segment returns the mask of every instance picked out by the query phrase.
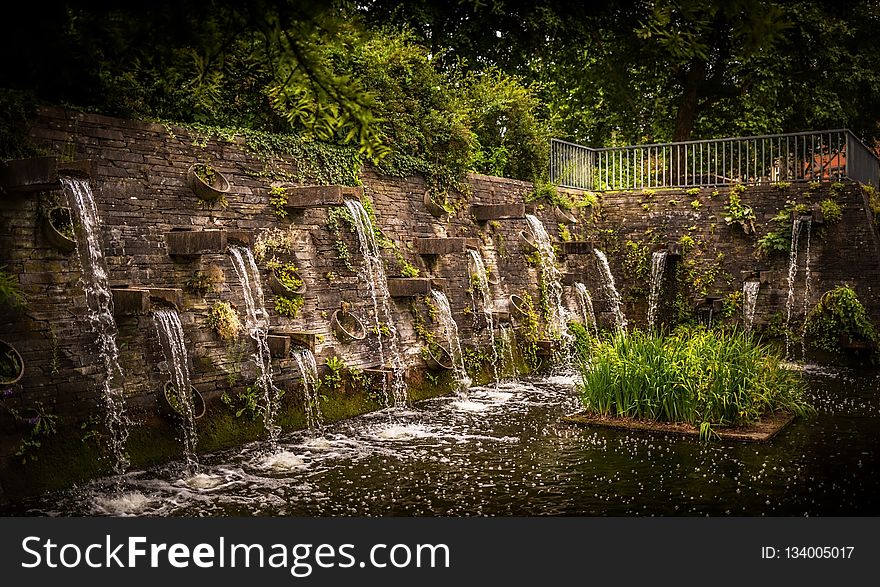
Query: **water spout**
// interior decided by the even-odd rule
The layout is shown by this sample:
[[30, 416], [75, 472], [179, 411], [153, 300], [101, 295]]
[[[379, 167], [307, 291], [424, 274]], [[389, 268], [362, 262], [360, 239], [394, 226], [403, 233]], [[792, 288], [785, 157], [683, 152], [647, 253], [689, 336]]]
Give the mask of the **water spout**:
[[291, 349], [291, 354], [298, 366], [302, 380], [304, 407], [308, 429], [323, 434], [323, 418], [318, 391], [319, 380], [316, 360], [314, 355], [307, 347]]
[[383, 343], [383, 332], [387, 332], [393, 377], [391, 394], [388, 392], [386, 379], [382, 378], [383, 391], [389, 405], [399, 408], [405, 406], [408, 392], [405, 377], [405, 363], [398, 347], [397, 333], [391, 311], [391, 303], [384, 266], [371, 219], [362, 204], [356, 200], [346, 200], [345, 204], [352, 218], [357, 234], [363, 259], [361, 275], [369, 286], [372, 302], [378, 350], [381, 365], [385, 368], [385, 349]]
[[668, 251], [665, 250], [652, 253], [652, 260], [651, 277], [648, 309], [647, 314], [647, 325], [649, 329], [656, 325], [660, 296], [667, 265]]
[[473, 270], [471, 283], [472, 299], [474, 306], [476, 306], [476, 297], [473, 290], [478, 289], [481, 295], [482, 301], [482, 310], [486, 321], [490, 336], [490, 342], [493, 354], [493, 360], [492, 365], [495, 384], [499, 381], [499, 373], [498, 366], [499, 358], [495, 339], [493, 313], [494, 306], [492, 300], [487, 270], [479, 252], [473, 249], [468, 249], [468, 253], [473, 264]]
[[113, 312], [113, 300], [109, 285], [108, 273], [102, 250], [99, 233], [99, 216], [90, 185], [86, 180], [61, 176], [60, 180], [62, 187], [67, 196], [75, 218], [77, 251], [82, 271], [81, 280], [86, 297], [88, 322], [96, 335], [102, 370], [101, 384], [101, 398], [104, 408], [104, 420], [108, 433], [109, 450], [113, 457], [113, 468], [118, 475], [124, 473], [129, 463], [126, 448], [130, 423], [125, 410], [123, 373], [119, 363], [119, 353], [117, 345], [117, 328]]
[[459, 337], [457, 325], [453, 318], [450, 305], [448, 299], [442, 291], [433, 288], [431, 294], [438, 311], [438, 316], [443, 327], [450, 348], [454, 366], [459, 385], [459, 395], [465, 395], [472, 382], [466, 371], [464, 363], [464, 359]]
[[252, 356], [258, 368], [257, 388], [262, 392], [263, 405], [260, 407], [267, 436], [267, 440], [273, 453], [277, 451], [277, 445], [281, 427], [276, 422], [277, 413], [279, 408], [281, 392], [272, 382], [271, 357], [268, 341], [269, 318], [265, 307], [260, 275], [251, 248], [242, 246], [230, 246], [228, 250], [233, 262], [233, 266], [240, 281], [246, 308], [246, 327], [249, 334], [256, 344], [256, 353]]
[[585, 284], [579, 282], [575, 284], [575, 289], [578, 295], [584, 326], [589, 329], [592, 325], [596, 337], [599, 336], [598, 326], [593, 305], [591, 296]]
[[188, 353], [183, 330], [177, 310], [164, 308], [153, 311], [153, 316], [166, 362], [170, 368], [172, 391], [175, 395], [181, 415], [181, 434], [187, 470], [190, 475], [196, 474], [198, 466], [198, 460], [196, 454], [197, 436], [195, 428], [195, 417], [188, 360]]
[[760, 281], [753, 280], [743, 282], [743, 318], [746, 332], [750, 332], [753, 326], [756, 309], [757, 299], [761, 285]]
[[[788, 294], [786, 306], [785, 339], [785, 357], [791, 361], [791, 341], [790, 326], [795, 297], [795, 286], [798, 269], [798, 262], [800, 238], [802, 232], [806, 233], [805, 268], [805, 284], [804, 307], [807, 308], [810, 283], [809, 260], [810, 234], [812, 220], [810, 216], [798, 216], [793, 219], [792, 226], [791, 243], [788, 272]], [[802, 336], [802, 353], [805, 349]]]
[[549, 312], [548, 321], [552, 334], [559, 338], [567, 337], [566, 312], [562, 303], [562, 295], [561, 274], [556, 264], [556, 256], [548, 234], [540, 220], [532, 214], [525, 214], [534, 237], [540, 257], [541, 273], [541, 278], [546, 296], [545, 302]]
[[597, 259], [597, 263], [603, 279], [602, 282], [606, 295], [610, 303], [611, 310], [614, 316], [616, 329], [620, 332], [625, 332], [627, 328], [627, 322], [621, 307], [621, 299], [616, 287], [613, 275], [610, 268], [607, 258], [603, 252], [598, 249], [594, 249], [594, 253]]

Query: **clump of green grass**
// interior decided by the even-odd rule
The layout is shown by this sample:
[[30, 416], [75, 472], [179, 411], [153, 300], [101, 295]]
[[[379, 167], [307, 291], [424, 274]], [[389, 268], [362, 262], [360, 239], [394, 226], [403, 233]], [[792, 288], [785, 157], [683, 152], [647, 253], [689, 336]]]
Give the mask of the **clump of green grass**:
[[788, 411], [805, 417], [815, 411], [804, 399], [805, 388], [799, 373], [783, 368], [783, 358], [766, 344], [757, 342], [745, 333], [736, 331], [718, 332], [699, 327], [682, 327], [670, 332], [616, 334], [600, 340], [594, 339], [574, 326], [582, 376], [579, 392], [586, 410], [601, 415], [683, 423], [699, 426], [701, 439], [707, 440], [715, 435], [714, 427], [746, 425], [774, 411]]

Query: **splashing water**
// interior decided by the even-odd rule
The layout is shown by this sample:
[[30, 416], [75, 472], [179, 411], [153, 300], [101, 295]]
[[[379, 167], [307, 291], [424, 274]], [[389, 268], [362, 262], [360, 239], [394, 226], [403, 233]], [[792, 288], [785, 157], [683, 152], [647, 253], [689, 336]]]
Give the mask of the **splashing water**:
[[625, 332], [627, 327], [627, 322], [621, 307], [621, 299], [616, 287], [613, 275], [610, 268], [607, 258], [603, 252], [598, 249], [594, 249], [594, 253], [597, 259], [598, 266], [603, 279], [602, 283], [612, 311], [615, 319], [615, 326], [618, 331]]
[[390, 307], [390, 298], [384, 266], [371, 220], [363, 205], [358, 200], [346, 200], [345, 204], [352, 218], [357, 234], [363, 259], [361, 275], [369, 285], [373, 308], [373, 313], [378, 340], [377, 346], [381, 365], [385, 367], [385, 352], [382, 340], [383, 336], [383, 318], [388, 333], [390, 357], [393, 374], [392, 391], [388, 393], [385, 377], [381, 378], [387, 404], [398, 408], [405, 407], [408, 392], [405, 377], [405, 363], [398, 348], [397, 333], [393, 320]]
[[173, 309], [158, 309], [153, 312], [154, 322], [156, 326], [165, 359], [170, 368], [172, 391], [175, 395], [181, 412], [181, 434], [187, 471], [191, 475], [196, 472], [198, 465], [196, 453], [197, 438], [195, 426], [195, 418], [192, 393], [190, 393], [191, 383], [187, 348], [181, 323], [177, 311]]
[[493, 313], [494, 308], [488, 278], [488, 274], [482, 258], [479, 252], [473, 249], [468, 249], [468, 253], [473, 264], [474, 273], [472, 275], [476, 276], [477, 284], [471, 283], [472, 288], [472, 301], [476, 307], [474, 289], [479, 289], [482, 297], [482, 304], [484, 317], [485, 317], [490, 336], [490, 342], [493, 354], [492, 368], [495, 382], [499, 382], [499, 372], [498, 368], [499, 358], [495, 339]]
[[587, 328], [592, 327], [597, 338], [599, 335], [598, 326], [590, 293], [585, 284], [579, 282], [575, 284], [575, 289], [578, 295], [584, 326]]
[[648, 309], [647, 314], [647, 324], [648, 328], [653, 328], [656, 323], [659, 306], [660, 295], [667, 265], [668, 251], [657, 251], [652, 254], [652, 260], [651, 277]]
[[743, 316], [746, 332], [750, 332], [753, 326], [757, 300], [761, 285], [760, 281], [756, 281], [752, 280], [743, 282]]
[[91, 188], [86, 180], [61, 176], [60, 181], [72, 209], [77, 233], [76, 248], [82, 271], [81, 282], [86, 296], [88, 321], [97, 338], [98, 351], [103, 369], [101, 384], [101, 398], [104, 408], [104, 420], [108, 433], [109, 450], [113, 457], [113, 468], [118, 475], [124, 473], [129, 464], [125, 447], [129, 433], [129, 421], [125, 409], [123, 372], [119, 364], [119, 353], [116, 340], [117, 328], [113, 312], [113, 300], [99, 235], [99, 217]]
[[298, 366], [302, 379], [303, 395], [307, 426], [311, 430], [323, 433], [323, 418], [318, 391], [319, 380], [316, 360], [311, 350], [307, 348], [291, 349], [291, 354]]
[[513, 329], [503, 323], [499, 325], [500, 335], [502, 360], [501, 375], [507, 381], [517, 381], [517, 373], [516, 364], [513, 352], [515, 342]]
[[457, 325], [453, 318], [450, 305], [448, 299], [442, 291], [434, 289], [430, 292], [437, 307], [438, 312], [438, 316], [443, 327], [450, 348], [454, 366], [459, 385], [459, 395], [465, 395], [472, 382], [468, 376], [465, 368], [463, 354], [458, 333]]
[[809, 248], [811, 224], [811, 216], [797, 216], [792, 223], [791, 246], [789, 259], [788, 276], [788, 294], [786, 306], [785, 339], [785, 358], [791, 360], [791, 342], [790, 325], [794, 303], [795, 294], [794, 290], [798, 271], [799, 242], [801, 233], [805, 226], [806, 238], [806, 268], [805, 273], [806, 277], [804, 303], [805, 309], [808, 302], [809, 277]]
[[549, 312], [548, 322], [552, 333], [559, 337], [563, 338], [567, 336], [566, 313], [562, 303], [562, 296], [561, 275], [556, 263], [556, 257], [549, 236], [540, 220], [532, 214], [526, 214], [526, 218], [533, 234], [537, 245], [541, 263], [541, 278], [546, 294], [546, 302]]
[[231, 245], [228, 249], [235, 270], [239, 278], [246, 307], [246, 327], [249, 334], [256, 344], [256, 352], [252, 356], [258, 368], [257, 387], [262, 391], [263, 403], [261, 410], [268, 443], [272, 452], [276, 452], [281, 429], [276, 420], [280, 400], [281, 392], [272, 382], [271, 357], [267, 339], [269, 323], [268, 315], [265, 306], [260, 276], [253, 254], [249, 247]]

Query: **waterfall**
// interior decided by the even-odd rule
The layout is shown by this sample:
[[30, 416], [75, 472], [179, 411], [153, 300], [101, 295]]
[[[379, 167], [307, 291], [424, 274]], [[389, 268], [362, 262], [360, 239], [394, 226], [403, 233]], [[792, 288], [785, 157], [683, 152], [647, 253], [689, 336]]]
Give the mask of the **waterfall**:
[[618, 331], [625, 332], [627, 327], [627, 322], [621, 307], [621, 299], [616, 287], [613, 275], [610, 268], [607, 258], [603, 252], [598, 249], [594, 249], [594, 253], [597, 258], [598, 266], [603, 279], [602, 283], [612, 311], [615, 319], [615, 326]]
[[585, 284], [579, 282], [575, 284], [575, 289], [578, 294], [583, 320], [585, 328], [592, 327], [597, 338], [599, 336], [598, 325], [597, 323], [591, 296]]
[[123, 372], [119, 364], [119, 353], [117, 345], [117, 329], [113, 312], [113, 300], [99, 235], [99, 217], [89, 181], [61, 176], [60, 180], [73, 212], [77, 235], [77, 252], [82, 271], [81, 279], [87, 302], [87, 319], [97, 338], [98, 351], [103, 371], [101, 381], [101, 399], [104, 409], [104, 420], [108, 433], [109, 449], [112, 455], [114, 472], [123, 474], [129, 463], [125, 445], [129, 434], [129, 421], [125, 409]]
[[[809, 254], [811, 223], [812, 219], [808, 216], [798, 216], [793, 219], [792, 226], [788, 273], [788, 294], [786, 306], [785, 339], [785, 354], [787, 359], [791, 359], [791, 344], [790, 325], [795, 296], [795, 284], [798, 271], [798, 264], [800, 233], [805, 229], [806, 234], [805, 267], [805, 278], [804, 307], [807, 308], [810, 283], [809, 260]], [[802, 336], [802, 352], [804, 349], [804, 345]]]
[[506, 378], [509, 375], [512, 381], [517, 381], [517, 371], [513, 348], [515, 343], [514, 338], [514, 330], [503, 323], [499, 325], [501, 343], [502, 359], [501, 375]]
[[197, 438], [195, 426], [195, 418], [187, 348], [181, 323], [177, 311], [173, 309], [158, 309], [153, 312], [154, 322], [156, 326], [165, 359], [170, 368], [172, 392], [176, 394], [181, 414], [181, 433], [187, 469], [190, 474], [194, 474], [198, 466], [196, 451]]
[[752, 280], [743, 282], [743, 316], [746, 332], [750, 332], [753, 326], [757, 299], [761, 285], [760, 281], [756, 281]]
[[271, 356], [267, 340], [269, 323], [268, 314], [265, 307], [260, 275], [251, 248], [242, 246], [230, 246], [228, 250], [232, 259], [234, 268], [239, 278], [246, 307], [246, 327], [249, 334], [256, 344], [256, 353], [252, 356], [260, 373], [256, 383], [263, 396], [263, 404], [261, 408], [264, 426], [272, 452], [276, 452], [278, 439], [280, 435], [280, 426], [275, 422], [280, 402], [281, 391], [273, 384], [271, 369]]
[[556, 265], [556, 257], [549, 236], [540, 220], [532, 214], [526, 214], [526, 218], [533, 234], [537, 245], [541, 263], [541, 279], [546, 295], [545, 301], [550, 314], [548, 321], [552, 333], [563, 338], [567, 336], [566, 313], [562, 303], [562, 295], [561, 274]]
[[806, 317], [810, 311], [809, 302], [811, 295], [811, 274], [810, 261], [811, 229], [812, 217], [807, 217], [805, 221], [806, 233], [806, 238], [804, 254], [804, 274], [803, 321], [801, 331], [801, 353], [802, 359], [806, 359]]
[[390, 298], [384, 266], [370, 217], [360, 202], [356, 200], [346, 200], [345, 204], [352, 217], [358, 237], [363, 260], [361, 275], [369, 285], [373, 308], [373, 313], [378, 340], [378, 350], [381, 366], [385, 367], [385, 350], [383, 344], [383, 320], [388, 333], [390, 357], [393, 374], [392, 393], [388, 394], [387, 384], [383, 376], [382, 381], [387, 403], [396, 407], [404, 407], [407, 396], [407, 386], [405, 380], [405, 363], [398, 349], [397, 332], [394, 324], [390, 306]]
[[652, 260], [651, 277], [648, 309], [647, 314], [647, 326], [649, 329], [654, 327], [656, 323], [661, 291], [667, 264], [668, 251], [657, 251], [652, 254]]
[[476, 307], [476, 297], [473, 292], [474, 289], [479, 289], [482, 297], [482, 306], [484, 315], [490, 335], [490, 341], [493, 354], [493, 360], [492, 364], [495, 383], [499, 382], [499, 375], [498, 364], [499, 360], [494, 331], [493, 309], [494, 309], [486, 268], [482, 258], [479, 252], [473, 249], [468, 249], [468, 253], [473, 264], [474, 273], [471, 275], [476, 277], [476, 285], [471, 278], [472, 301]]
[[307, 427], [311, 430], [323, 432], [323, 418], [318, 391], [319, 380], [316, 360], [312, 351], [307, 348], [291, 349], [291, 354], [298, 366], [302, 379], [303, 396]]
[[449, 346], [459, 384], [459, 395], [464, 394], [471, 385], [471, 381], [467, 374], [464, 364], [464, 359], [459, 337], [458, 332], [457, 325], [453, 318], [450, 305], [448, 299], [442, 291], [434, 289], [430, 292], [437, 307], [439, 319], [444, 329]]

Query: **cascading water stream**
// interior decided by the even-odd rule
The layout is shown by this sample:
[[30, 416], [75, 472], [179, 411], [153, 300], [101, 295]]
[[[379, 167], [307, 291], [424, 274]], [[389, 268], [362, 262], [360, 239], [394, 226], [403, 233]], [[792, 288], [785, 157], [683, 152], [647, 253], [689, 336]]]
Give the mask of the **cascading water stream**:
[[597, 259], [598, 266], [603, 279], [602, 282], [610, 307], [615, 319], [615, 327], [620, 332], [625, 332], [627, 327], [627, 322], [621, 307], [621, 299], [616, 287], [613, 275], [610, 268], [607, 258], [603, 252], [598, 249], [594, 249], [594, 253]]
[[[792, 222], [791, 245], [788, 272], [788, 294], [786, 306], [785, 339], [785, 355], [788, 360], [792, 359], [791, 352], [791, 341], [790, 326], [795, 297], [795, 286], [798, 270], [799, 244], [801, 232], [806, 230], [805, 271], [805, 284], [804, 307], [806, 312], [808, 301], [810, 283], [809, 260], [809, 254], [811, 223], [812, 219], [808, 216], [797, 216]], [[802, 352], [805, 344], [802, 336]]]
[[388, 393], [384, 376], [382, 380], [387, 403], [398, 408], [405, 406], [407, 397], [407, 387], [405, 379], [405, 363], [398, 347], [397, 334], [390, 307], [390, 298], [384, 266], [372, 223], [368, 214], [362, 204], [356, 200], [346, 200], [345, 204], [352, 218], [356, 230], [363, 259], [362, 276], [369, 285], [373, 308], [373, 313], [378, 340], [378, 352], [381, 365], [385, 367], [385, 349], [383, 343], [383, 321], [389, 344], [390, 357], [393, 374], [392, 393]]
[[98, 351], [103, 371], [101, 381], [101, 399], [104, 409], [104, 422], [108, 432], [108, 447], [113, 459], [113, 470], [121, 476], [129, 465], [126, 449], [130, 423], [125, 411], [123, 372], [119, 364], [119, 353], [116, 340], [117, 328], [113, 312], [113, 300], [109, 285], [108, 274], [98, 233], [100, 222], [92, 191], [87, 180], [62, 176], [59, 179], [73, 211], [76, 234], [76, 248], [82, 271], [81, 282], [86, 296], [88, 321], [97, 338]]
[[668, 251], [657, 251], [652, 254], [652, 262], [650, 287], [647, 316], [647, 324], [648, 328], [652, 328], [656, 325], [659, 302], [667, 264]]
[[316, 360], [314, 354], [307, 348], [297, 348], [291, 350], [291, 354], [298, 366], [302, 380], [303, 396], [307, 425], [308, 429], [323, 434], [323, 418], [318, 391], [319, 380]]
[[171, 378], [172, 392], [177, 401], [181, 417], [181, 434], [187, 470], [191, 476], [198, 469], [198, 460], [196, 454], [197, 436], [195, 426], [195, 418], [189, 366], [188, 353], [183, 330], [177, 310], [164, 308], [153, 311], [153, 316], [166, 362], [169, 367]]
[[584, 326], [587, 328], [592, 327], [597, 338], [599, 335], [598, 326], [593, 305], [591, 296], [585, 284], [579, 282], [575, 284], [575, 289], [578, 294], [578, 297], [582, 314]]
[[507, 378], [509, 376], [511, 381], [517, 381], [517, 372], [513, 349], [515, 342], [513, 329], [503, 323], [499, 327], [501, 343], [502, 357], [503, 357], [501, 371], [502, 377]]
[[761, 285], [760, 281], [751, 280], [743, 282], [743, 318], [746, 332], [750, 332], [753, 326], [757, 303], [757, 299]]
[[493, 309], [494, 309], [486, 267], [479, 252], [473, 249], [468, 249], [468, 253], [473, 264], [474, 273], [472, 274], [476, 279], [476, 284], [472, 282], [472, 300], [475, 305], [475, 297], [473, 290], [478, 289], [482, 298], [482, 309], [490, 336], [490, 342], [493, 354], [493, 360], [492, 365], [495, 384], [499, 381], [499, 371], [498, 366], [499, 360], [494, 331]]
[[453, 318], [450, 305], [448, 299], [442, 291], [433, 288], [431, 294], [438, 311], [438, 316], [443, 327], [450, 349], [457, 378], [459, 385], [459, 395], [465, 395], [471, 384], [471, 380], [468, 376], [465, 367], [463, 354], [458, 333], [457, 325]]
[[566, 321], [566, 312], [562, 303], [562, 295], [561, 274], [556, 264], [556, 257], [549, 236], [540, 220], [532, 214], [526, 214], [526, 218], [535, 240], [540, 258], [541, 270], [541, 278], [546, 294], [546, 303], [550, 314], [548, 322], [552, 332], [556, 337], [564, 339], [568, 337]]
[[259, 373], [256, 384], [263, 397], [262, 413], [264, 426], [271, 451], [276, 453], [280, 427], [276, 421], [280, 400], [281, 392], [272, 382], [271, 357], [268, 342], [269, 317], [265, 307], [260, 275], [253, 254], [249, 247], [231, 245], [228, 249], [235, 271], [239, 278], [246, 307], [246, 327], [249, 334], [256, 344], [256, 352], [252, 357], [257, 365]]

